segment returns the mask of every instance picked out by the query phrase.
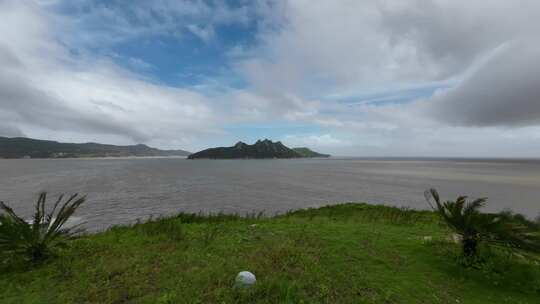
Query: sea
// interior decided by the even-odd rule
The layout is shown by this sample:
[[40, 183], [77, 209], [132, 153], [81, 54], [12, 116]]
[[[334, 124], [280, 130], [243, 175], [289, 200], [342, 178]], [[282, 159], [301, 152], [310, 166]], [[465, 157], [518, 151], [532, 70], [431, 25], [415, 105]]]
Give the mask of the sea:
[[100, 231], [112, 226], [129, 224], [152, 217], [175, 215], [180, 212], [227, 213], [248, 214], [262, 212], [269, 217], [295, 209], [316, 207], [347, 202], [365, 202], [418, 209], [430, 209], [424, 197], [425, 189], [436, 188], [444, 199], [453, 199], [462, 194], [472, 198], [487, 197], [489, 201], [483, 210], [491, 212], [509, 209], [533, 219], [540, 214], [540, 160], [516, 159], [452, 159], [430, 158], [344, 158], [334, 157], [325, 159], [205, 160], [188, 160], [184, 158], [113, 158], [79, 159], [30, 159], [0, 160], [0, 201], [4, 201], [25, 217], [31, 217], [39, 191], [48, 191], [50, 207], [54, 204], [55, 198], [61, 193], [86, 195], [87, 201], [77, 212], [74, 221], [83, 222], [89, 231]]

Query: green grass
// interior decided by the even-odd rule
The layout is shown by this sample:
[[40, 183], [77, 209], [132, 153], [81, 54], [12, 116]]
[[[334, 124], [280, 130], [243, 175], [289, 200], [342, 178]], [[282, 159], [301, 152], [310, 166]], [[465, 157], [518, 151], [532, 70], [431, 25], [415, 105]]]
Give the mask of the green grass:
[[[223, 215], [209, 216], [185, 215], [136, 224], [130, 227], [115, 227], [105, 232], [82, 237], [71, 242], [69, 247], [58, 253], [58, 257], [40, 266], [5, 264], [0, 268], [0, 303], [540, 303], [540, 266], [515, 257], [511, 258], [500, 252], [482, 252], [486, 260], [478, 269], [461, 267], [457, 261], [459, 247], [447, 240], [449, 231], [433, 213], [362, 204], [345, 204], [318, 209], [303, 210], [272, 218], [256, 216], [243, 217]], [[257, 276], [257, 282], [251, 289], [234, 288], [235, 275], [241, 270], [249, 270]], [[423, 236], [432, 236], [433, 241], [425, 242]]]

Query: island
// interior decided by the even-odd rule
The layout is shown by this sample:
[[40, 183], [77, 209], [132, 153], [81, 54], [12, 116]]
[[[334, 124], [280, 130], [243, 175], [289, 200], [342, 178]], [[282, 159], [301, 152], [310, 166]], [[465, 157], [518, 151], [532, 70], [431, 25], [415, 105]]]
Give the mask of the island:
[[267, 139], [263, 140], [258, 140], [255, 144], [249, 145], [241, 141], [230, 147], [220, 147], [203, 150], [188, 156], [188, 159], [256, 159], [279, 158], [287, 159], [288, 158], [298, 158], [321, 157], [328, 157], [331, 155], [317, 153], [307, 148], [289, 148], [279, 141], [273, 142], [270, 140]]
[[331, 156], [332, 155], [326, 154], [322, 154], [314, 151], [306, 147], [299, 147], [297, 148], [293, 148], [293, 150], [301, 155], [302, 157], [307, 158], [327, 158]]
[[6, 137], [0, 137], [0, 158], [70, 158], [93, 157], [158, 157], [175, 156], [188, 156], [190, 152], [182, 150], [161, 150], [142, 144], [121, 146], [95, 143], [64, 143], [53, 141], [19, 137], [10, 138]]

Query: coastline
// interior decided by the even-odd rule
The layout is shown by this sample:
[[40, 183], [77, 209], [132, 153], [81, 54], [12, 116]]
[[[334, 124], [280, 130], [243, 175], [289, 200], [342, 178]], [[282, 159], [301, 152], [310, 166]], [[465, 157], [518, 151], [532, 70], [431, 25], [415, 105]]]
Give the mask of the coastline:
[[0, 160], [108, 160], [121, 159], [119, 160], [126, 159], [187, 159], [187, 156], [108, 156], [106, 157], [76, 157], [54, 158], [0, 158]]

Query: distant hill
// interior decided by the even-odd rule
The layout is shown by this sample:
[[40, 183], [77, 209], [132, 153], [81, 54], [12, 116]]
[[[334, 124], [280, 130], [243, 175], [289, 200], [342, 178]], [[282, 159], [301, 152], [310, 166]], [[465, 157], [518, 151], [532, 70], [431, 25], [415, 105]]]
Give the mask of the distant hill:
[[[307, 156], [287, 147], [280, 142], [273, 142], [267, 139], [263, 140], [264, 141], [258, 140], [255, 144], [251, 145], [241, 142], [239, 142], [231, 147], [223, 147], [211, 148], [189, 155], [187, 159], [198, 159], [202, 158], [213, 159], [237, 159], [252, 158], [256, 159], [273, 158], [301, 158]], [[311, 153], [316, 153], [312, 151], [308, 149]]]
[[62, 143], [54, 141], [32, 139], [18, 137], [14, 138], [0, 137], [0, 158], [66, 158], [89, 157], [118, 157], [137, 156], [141, 157], [146, 156], [186, 156], [191, 153], [183, 150], [161, 150], [141, 144], [137, 145], [120, 146], [94, 143]]
[[292, 149], [303, 157], [308, 158], [327, 158], [331, 156], [328, 154], [323, 154], [313, 151], [310, 149], [306, 147], [297, 147], [299, 148], [294, 148]]

